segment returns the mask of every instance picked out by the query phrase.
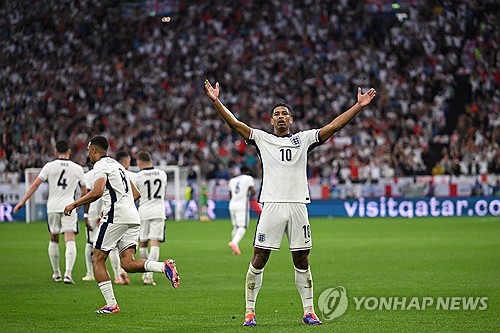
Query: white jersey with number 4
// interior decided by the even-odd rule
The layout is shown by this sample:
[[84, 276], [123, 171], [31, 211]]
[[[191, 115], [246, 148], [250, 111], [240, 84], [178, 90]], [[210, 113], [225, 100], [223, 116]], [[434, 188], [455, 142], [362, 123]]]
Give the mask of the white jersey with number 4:
[[141, 194], [141, 197], [139, 203], [139, 212], [141, 221], [153, 219], [165, 219], [166, 215], [165, 210], [165, 197], [167, 180], [167, 176], [165, 172], [161, 170], [153, 168], [146, 168], [137, 173], [134, 183], [137, 187]]
[[307, 155], [313, 148], [320, 145], [319, 138], [319, 130], [315, 129], [300, 132], [281, 137], [256, 129], [252, 129], [250, 135], [248, 143], [257, 147], [263, 167], [263, 177], [259, 199], [260, 203], [271, 202], [287, 202], [310, 203], [310, 198], [307, 180]]
[[86, 184], [83, 167], [67, 159], [58, 159], [46, 164], [45, 165], [38, 176], [42, 181], [48, 181], [49, 193], [47, 203], [47, 213], [57, 213], [64, 212], [65, 206], [73, 202], [75, 198], [75, 192], [78, 186], [83, 186]]
[[249, 204], [249, 190], [251, 187], [255, 187], [254, 182], [254, 178], [249, 175], [243, 174], [233, 178], [229, 182], [229, 189], [231, 194], [231, 198], [229, 204], [229, 209], [235, 211], [237, 210], [242, 211], [247, 211]]
[[103, 202], [103, 210], [104, 216], [101, 220], [101, 222], [120, 224], [140, 224], [140, 220], [138, 212], [134, 202], [130, 179], [127, 175], [123, 166], [111, 157], [103, 155], [100, 160], [95, 163], [93, 168], [95, 175], [95, 180], [102, 178], [106, 178], [106, 184], [102, 198]]

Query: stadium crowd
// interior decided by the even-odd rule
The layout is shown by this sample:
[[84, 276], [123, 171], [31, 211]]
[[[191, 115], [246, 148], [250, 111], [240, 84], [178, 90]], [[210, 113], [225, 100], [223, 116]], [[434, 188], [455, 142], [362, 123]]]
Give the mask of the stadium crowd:
[[[312, 152], [309, 176], [329, 177], [333, 175], [354, 181], [415, 174], [467, 174], [500, 173], [499, 57], [496, 1], [433, 1], [407, 7], [408, 17], [398, 19], [392, 14], [369, 10], [371, 1], [254, 1], [216, 2], [166, 1], [172, 8], [170, 21], [146, 12], [143, 7], [128, 7], [115, 1], [7, 1], [0, 5], [0, 44], [2, 51], [0, 71], [0, 172], [18, 172], [21, 178], [25, 167], [40, 167], [53, 157], [53, 144], [62, 138], [70, 141], [74, 160], [84, 165], [88, 139], [97, 133], [109, 137], [112, 153], [124, 148], [133, 155], [143, 148], [150, 150], [157, 164], [198, 165], [203, 179], [228, 178], [239, 172], [239, 167], [246, 163], [260, 177], [260, 164], [255, 150], [244, 143], [222, 121], [205, 97], [203, 80], [220, 81], [224, 103], [243, 121], [253, 127], [271, 130], [269, 119], [272, 105], [285, 100], [293, 109], [295, 131], [322, 127], [355, 102], [357, 86], [377, 88], [377, 99], [349, 125], [329, 141]], [[465, 106], [452, 102], [467, 95]]]

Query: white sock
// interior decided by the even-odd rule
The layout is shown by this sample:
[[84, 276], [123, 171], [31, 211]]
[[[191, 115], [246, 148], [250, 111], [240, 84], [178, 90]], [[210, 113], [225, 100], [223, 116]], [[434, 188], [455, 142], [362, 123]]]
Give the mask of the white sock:
[[60, 275], [59, 260], [59, 248], [58, 243], [56, 243], [51, 241], [49, 242], [48, 251], [49, 257], [52, 268], [53, 268], [54, 274], [59, 275]]
[[144, 268], [146, 272], [153, 272], [164, 273], [164, 263], [150, 260], [146, 260], [145, 265], [144, 263]]
[[140, 247], [139, 250], [139, 258], [142, 259], [148, 259], [148, 248], [146, 247]]
[[234, 225], [231, 233], [231, 239], [234, 238], [235, 233], [236, 235], [236, 230], [239, 229], [235, 226]]
[[246, 296], [246, 307], [247, 311], [250, 309], [255, 309], [255, 305], [257, 296], [262, 284], [263, 274], [263, 269], [257, 269], [253, 267], [251, 263], [250, 263], [248, 271], [246, 277], [246, 288], [245, 292]]
[[92, 244], [86, 243], [85, 252], [85, 259], [86, 267], [87, 271], [86, 276], [94, 276], [93, 269], [92, 258], [92, 254], [93, 248]]
[[160, 249], [160, 247], [156, 246], [151, 246], [148, 259], [155, 261], [158, 261], [159, 257]]
[[245, 234], [246, 232], [246, 228], [242, 227], [238, 227], [237, 230], [236, 230], [231, 242], [237, 245], [238, 245], [241, 240]]
[[109, 252], [109, 258], [110, 262], [114, 275], [115, 278], [119, 277], [121, 272], [121, 266], [119, 254], [117, 249], [115, 248]]
[[101, 291], [101, 292], [105, 299], [107, 306], [112, 307], [117, 305], [116, 299], [115, 298], [113, 289], [112, 284], [110, 280], [99, 283], [98, 285]]
[[304, 310], [304, 313], [314, 312], [313, 297], [313, 284], [312, 275], [310, 269], [304, 270], [295, 267], [295, 281], [297, 289], [301, 297]]
[[65, 243], [66, 248], [65, 255], [66, 263], [66, 267], [65, 276], [72, 277], [72, 270], [74, 266], [76, 259], [77, 251], [75, 241], [69, 241]]
[[[154, 261], [158, 261], [160, 253], [160, 247], [158, 246], [151, 246], [150, 248], [149, 255], [148, 259]], [[153, 272], [148, 272], [146, 273], [150, 279], [153, 279]]]

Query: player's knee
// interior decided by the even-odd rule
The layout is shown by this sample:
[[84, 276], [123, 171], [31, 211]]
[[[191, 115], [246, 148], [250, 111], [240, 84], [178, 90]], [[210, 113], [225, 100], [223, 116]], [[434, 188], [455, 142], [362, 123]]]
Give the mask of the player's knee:
[[125, 250], [120, 254], [120, 259], [122, 268], [127, 272], [129, 273], [135, 271], [134, 266], [135, 257], [134, 259], [135, 250], [130, 248]]
[[95, 250], [92, 252], [92, 262], [94, 266], [105, 265], [106, 260], [106, 256], [99, 252]]
[[298, 269], [306, 270], [309, 266], [309, 262], [308, 257], [309, 253], [307, 252], [295, 252], [292, 254], [294, 266]]
[[252, 266], [257, 269], [263, 269], [265, 266], [269, 258], [270, 254], [270, 250], [263, 250], [259, 249], [259, 250], [256, 249], [252, 258]]

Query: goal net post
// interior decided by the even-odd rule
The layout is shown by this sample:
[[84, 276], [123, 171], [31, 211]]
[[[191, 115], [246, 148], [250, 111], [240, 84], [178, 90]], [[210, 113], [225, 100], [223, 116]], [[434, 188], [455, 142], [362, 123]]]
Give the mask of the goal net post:
[[[26, 203], [25, 206], [26, 218], [26, 222], [28, 223], [39, 220], [43, 220], [46, 216], [46, 204], [48, 196], [48, 186], [46, 182], [44, 182], [37, 189]], [[25, 190], [27, 191], [32, 183], [35, 181], [42, 169], [40, 168], [26, 168], [25, 171]]]

